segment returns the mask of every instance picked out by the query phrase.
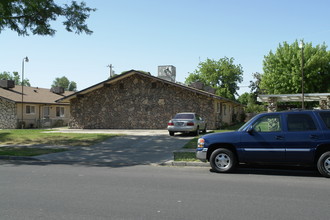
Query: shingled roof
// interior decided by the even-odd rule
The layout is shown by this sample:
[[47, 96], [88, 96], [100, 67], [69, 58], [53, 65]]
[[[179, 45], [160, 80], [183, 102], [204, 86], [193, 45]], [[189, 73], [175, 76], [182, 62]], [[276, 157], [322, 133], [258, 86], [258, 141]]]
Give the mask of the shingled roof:
[[[73, 94], [74, 92], [69, 91], [65, 91], [63, 94], [59, 94], [53, 93], [50, 89], [34, 87], [30, 87], [24, 86], [23, 91], [23, 102], [25, 103], [36, 104], [67, 104], [65, 103], [56, 103], [55, 101], [69, 95]], [[1, 88], [0, 86], [0, 98], [1, 98], [17, 103], [21, 103], [22, 101], [22, 86], [17, 85], [16, 84], [14, 88]]]

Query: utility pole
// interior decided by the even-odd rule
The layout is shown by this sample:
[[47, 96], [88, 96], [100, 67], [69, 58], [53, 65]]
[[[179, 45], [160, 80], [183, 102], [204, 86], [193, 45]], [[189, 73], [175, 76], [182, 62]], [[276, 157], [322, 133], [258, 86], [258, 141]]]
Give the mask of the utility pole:
[[29, 62], [29, 60], [27, 56], [23, 58], [22, 65], [22, 72], [21, 87], [22, 87], [21, 90], [21, 121], [22, 119], [21, 125], [22, 130], [24, 127], [24, 121], [23, 117], [24, 107], [23, 102], [24, 104], [24, 64], [25, 62]]
[[106, 66], [110, 68], [110, 77], [108, 78], [112, 78], [114, 74], [114, 71], [111, 69], [114, 68], [114, 67], [111, 63], [110, 65]]
[[299, 46], [301, 49], [301, 54], [302, 58], [301, 65], [301, 72], [302, 78], [301, 85], [302, 101], [302, 109], [305, 109], [304, 98], [304, 43], [302, 39], [299, 44]]

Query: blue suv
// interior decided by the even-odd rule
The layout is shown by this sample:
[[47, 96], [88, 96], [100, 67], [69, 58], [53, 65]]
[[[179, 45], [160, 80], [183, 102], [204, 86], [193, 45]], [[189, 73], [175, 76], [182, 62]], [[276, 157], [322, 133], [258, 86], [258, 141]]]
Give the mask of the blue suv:
[[234, 132], [216, 133], [205, 135], [198, 140], [198, 145], [196, 151], [196, 157], [203, 161], [209, 161], [212, 168], [215, 172], [223, 173], [233, 171], [239, 163], [276, 164], [299, 165], [316, 165], [320, 174], [326, 177], [330, 178], [330, 110], [299, 110], [293, 111], [267, 113], [259, 114], [243, 125], [239, 130]]

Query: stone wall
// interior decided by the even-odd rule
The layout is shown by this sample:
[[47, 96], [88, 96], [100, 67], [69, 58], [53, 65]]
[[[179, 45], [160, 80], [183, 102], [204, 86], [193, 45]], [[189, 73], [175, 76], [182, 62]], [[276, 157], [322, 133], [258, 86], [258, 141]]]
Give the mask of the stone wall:
[[206, 119], [210, 130], [215, 128], [214, 99], [204, 95], [198, 94], [194, 92], [156, 80], [141, 76], [136, 74], [125, 78], [114, 83], [93, 91], [78, 98], [71, 100], [71, 115], [70, 128], [99, 128], [122, 129], [165, 129], [169, 120], [178, 112], [196, 112]]
[[0, 97], [0, 129], [13, 129], [17, 128], [16, 108], [16, 104], [14, 102], [10, 102], [4, 99], [1, 99]]

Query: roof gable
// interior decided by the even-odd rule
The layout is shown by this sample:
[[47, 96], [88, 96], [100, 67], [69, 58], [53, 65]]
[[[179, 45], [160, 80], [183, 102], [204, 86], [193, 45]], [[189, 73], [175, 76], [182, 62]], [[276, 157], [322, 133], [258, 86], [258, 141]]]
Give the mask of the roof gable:
[[132, 75], [136, 74], [140, 76], [152, 79], [156, 81], [159, 81], [163, 83], [182, 88], [182, 89], [191, 91], [202, 95], [216, 99], [222, 100], [227, 102], [231, 102], [236, 104], [241, 105], [241, 104], [232, 100], [218, 96], [212, 93], [211, 93], [191, 87], [173, 82], [166, 80], [138, 71], [134, 70], [131, 70], [116, 76], [110, 79], [108, 79], [92, 86], [80, 91], [57, 100], [57, 102], [68, 102], [72, 99], [88, 93], [108, 85], [112, 84]]

